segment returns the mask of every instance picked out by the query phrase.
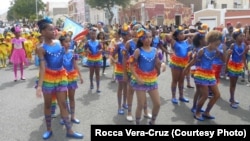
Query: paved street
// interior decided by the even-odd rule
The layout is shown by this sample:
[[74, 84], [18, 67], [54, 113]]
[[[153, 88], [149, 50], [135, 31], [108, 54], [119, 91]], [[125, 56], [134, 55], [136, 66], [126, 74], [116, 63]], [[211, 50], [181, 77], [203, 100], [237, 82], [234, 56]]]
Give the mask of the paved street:
[[[14, 82], [14, 76], [11, 65], [10, 67], [0, 69], [0, 118], [0, 141], [42, 141], [42, 134], [46, 129], [44, 120], [43, 109], [43, 98], [36, 98], [34, 86], [36, 77], [38, 70], [34, 65], [25, 68], [25, 72], [26, 81], [20, 81]], [[190, 103], [180, 103], [174, 106], [171, 102], [171, 96], [170, 85], [171, 79], [170, 70], [168, 67], [167, 71], [161, 74], [159, 80], [159, 90], [161, 98], [161, 108], [156, 123], [159, 124], [188, 124], [192, 125], [201, 124], [221, 124], [246, 124], [250, 125], [250, 91], [249, 93], [250, 88], [241, 83], [237, 83], [236, 98], [240, 103], [239, 109], [232, 109], [229, 105], [229, 80], [222, 80], [220, 85], [221, 97], [212, 110], [211, 114], [216, 116], [216, 120], [207, 120], [203, 122], [200, 122], [194, 119], [190, 110], [193, 101], [194, 89], [184, 88], [185, 96], [190, 99]], [[101, 94], [95, 93], [95, 89], [91, 91], [89, 87], [88, 68], [84, 67], [80, 67], [82, 73], [84, 78], [84, 84], [80, 85], [76, 92], [76, 117], [82, 122], [78, 125], [74, 124], [73, 129], [84, 134], [85, 136], [83, 140], [90, 141], [90, 124], [135, 124], [132, 122], [127, 122], [125, 116], [117, 115], [117, 98], [116, 93], [117, 83], [111, 83], [111, 69], [109, 66], [106, 71], [106, 75], [101, 77]], [[52, 120], [53, 135], [48, 141], [60, 141], [73, 140], [65, 137], [65, 127], [59, 124], [60, 117], [58, 117]], [[135, 113], [136, 99], [134, 95], [133, 114]], [[147, 124], [149, 120], [143, 119], [141, 124]], [[151, 109], [152, 104], [148, 96], [148, 101], [150, 109]], [[57, 114], [59, 114], [59, 109], [57, 108]], [[18, 74], [20, 78], [20, 73], [18, 70]]]

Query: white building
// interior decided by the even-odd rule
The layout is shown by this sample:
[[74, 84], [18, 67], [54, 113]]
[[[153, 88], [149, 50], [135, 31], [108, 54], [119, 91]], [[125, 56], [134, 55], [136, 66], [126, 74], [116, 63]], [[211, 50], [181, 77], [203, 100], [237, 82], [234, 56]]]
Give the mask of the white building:
[[56, 24], [56, 22], [59, 18], [63, 20], [64, 18], [65, 20], [65, 16], [68, 16], [68, 3], [66, 2], [47, 2], [46, 5], [45, 16], [48, 16], [52, 18], [53, 19], [53, 23]]
[[205, 8], [211, 9], [215, 8], [216, 9], [227, 9], [225, 8], [230, 9], [237, 8], [244, 9], [248, 9], [249, 7], [249, 0], [207, 0], [203, 2], [202, 5], [202, 9], [207, 9]]
[[95, 24], [99, 21], [101, 21], [105, 23], [106, 24], [107, 24], [106, 21], [105, 15], [105, 11], [101, 9], [99, 10], [95, 8], [91, 8], [90, 6], [89, 11], [89, 18], [90, 16], [89, 21], [90, 23]]
[[[85, 7], [85, 11], [86, 21], [87, 22], [94, 24], [95, 24], [99, 21], [101, 21], [105, 24], [109, 24], [108, 18], [109, 20], [109, 15], [108, 11], [104, 9], [98, 9], [89, 7], [91, 6], [86, 5]], [[111, 23], [111, 24], [115, 24], [119, 22], [119, 12], [120, 8], [119, 6], [115, 6], [111, 8], [111, 9], [114, 14], [113, 19]]]
[[68, 3], [68, 14], [71, 19], [79, 23], [84, 23], [86, 20], [85, 5], [85, 0], [70, 0]]

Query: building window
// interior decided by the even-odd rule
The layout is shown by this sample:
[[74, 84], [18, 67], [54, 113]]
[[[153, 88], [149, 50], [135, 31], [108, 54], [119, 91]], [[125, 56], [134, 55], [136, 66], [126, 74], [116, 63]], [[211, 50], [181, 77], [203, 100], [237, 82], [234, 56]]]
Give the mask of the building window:
[[241, 6], [241, 1], [239, 0], [234, 0], [234, 8], [241, 8], [242, 4]]
[[222, 9], [226, 9], [227, 8], [227, 4], [222, 4], [221, 7]]

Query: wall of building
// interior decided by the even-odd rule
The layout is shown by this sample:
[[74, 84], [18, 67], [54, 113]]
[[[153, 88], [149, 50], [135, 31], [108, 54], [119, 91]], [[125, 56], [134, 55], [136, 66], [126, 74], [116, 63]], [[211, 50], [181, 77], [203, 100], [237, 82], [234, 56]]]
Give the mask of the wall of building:
[[211, 10], [207, 9], [209, 10], [203, 10], [195, 13], [195, 22], [199, 21], [201, 18], [205, 18], [209, 19], [209, 18], [213, 19], [211, 18], [216, 18], [216, 21], [217, 25], [215, 26], [218, 26], [222, 24], [221, 21], [221, 12], [223, 11], [217, 10]]
[[56, 23], [59, 18], [63, 20], [65, 17], [65, 15], [68, 15], [68, 3], [66, 2], [47, 2], [46, 5], [45, 16], [48, 16], [52, 18], [53, 19], [53, 23], [56, 24]]
[[241, 22], [243, 24], [241, 25], [245, 25], [248, 24], [249, 26], [250, 21], [250, 17], [249, 12], [250, 14], [250, 9], [246, 10], [247, 9], [238, 10], [232, 9], [230, 10], [231, 9], [227, 10], [226, 14], [225, 15], [225, 23], [230, 22], [234, 25], [236, 25], [237, 22]]
[[95, 24], [99, 21], [105, 22], [106, 21], [105, 17], [105, 13], [104, 10], [99, 10], [95, 8], [90, 8], [90, 23]]
[[157, 25], [166, 25], [175, 24], [175, 18], [176, 16], [180, 16], [180, 24], [184, 23], [188, 25], [191, 24], [191, 18], [192, 12], [190, 7], [186, 7], [182, 4], [178, 2], [175, 0], [145, 0], [147, 1], [141, 3], [137, 3], [136, 5], [129, 7], [131, 8], [121, 10], [119, 15], [120, 17], [120, 23], [129, 22], [134, 20], [135, 19], [140, 22], [143, 23], [146, 21], [150, 20], [152, 24]]
[[194, 12], [201, 10], [202, 10], [202, 2], [205, 0], [176, 0], [184, 4], [185, 6], [190, 7], [191, 7], [191, 3], [192, 4], [195, 6], [193, 8]]
[[86, 19], [85, 18], [86, 14], [85, 16], [85, 0], [72, 0], [68, 2], [68, 14], [71, 19], [79, 23], [84, 23]]

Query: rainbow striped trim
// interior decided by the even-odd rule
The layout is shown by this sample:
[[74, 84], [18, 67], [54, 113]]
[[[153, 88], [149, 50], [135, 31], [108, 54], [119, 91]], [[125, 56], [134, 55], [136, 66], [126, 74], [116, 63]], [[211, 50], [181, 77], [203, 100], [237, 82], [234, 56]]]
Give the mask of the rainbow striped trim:
[[213, 70], [206, 70], [199, 67], [195, 70], [194, 74], [194, 78], [195, 84], [203, 85], [208, 86], [212, 86], [217, 84], [214, 72]]
[[134, 76], [132, 74], [131, 79], [131, 83], [132, 87], [136, 90], [147, 90], [145, 91], [156, 89], [158, 88], [157, 77], [158, 79], [157, 75], [158, 76], [156, 69], [155, 69], [152, 71], [148, 72], [144, 72], [140, 69], [137, 66], [136, 69], [136, 74], [137, 74], [139, 78], [141, 78], [144, 83], [144, 84], [141, 85], [137, 83], [137, 82]]
[[188, 56], [184, 58], [183, 57], [179, 57], [174, 54], [172, 56], [171, 54], [169, 65], [172, 69], [173, 68], [181, 69], [186, 68], [184, 67], [188, 64], [189, 58]]
[[231, 76], [236, 76], [234, 77], [241, 76], [242, 75], [244, 68], [243, 70], [244, 66], [243, 62], [237, 63], [231, 60], [230, 60], [227, 65], [228, 71], [228, 75]]
[[78, 72], [75, 70], [68, 72], [68, 89], [74, 89], [78, 88], [77, 81], [78, 76]]
[[99, 53], [94, 55], [92, 54], [88, 54], [87, 65], [90, 66], [101, 66], [102, 62], [102, 54]]
[[116, 63], [115, 66], [115, 76], [116, 80], [121, 81], [123, 81], [123, 65], [119, 63]]
[[63, 91], [67, 91], [67, 87], [68, 83], [67, 74], [65, 69], [59, 70], [51, 70], [47, 68], [46, 67], [44, 78], [42, 89], [44, 94], [52, 94], [53, 92], [57, 92], [57, 91], [61, 92]]

